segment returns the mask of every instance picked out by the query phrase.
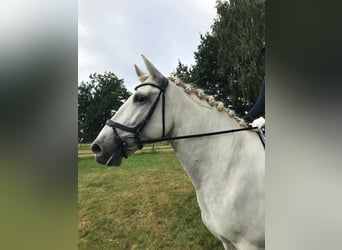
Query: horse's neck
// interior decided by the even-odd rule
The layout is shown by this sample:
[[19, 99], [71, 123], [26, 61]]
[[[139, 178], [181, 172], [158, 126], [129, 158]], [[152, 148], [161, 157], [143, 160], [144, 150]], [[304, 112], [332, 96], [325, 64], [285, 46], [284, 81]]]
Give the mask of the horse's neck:
[[[244, 142], [241, 133], [233, 133], [231, 134], [226, 134], [176, 141], [172, 144], [180, 161], [197, 189], [210, 179], [215, 179], [224, 178], [225, 172], [230, 170], [233, 166], [228, 161], [234, 160], [234, 155], [236, 150], [240, 149]], [[186, 102], [184, 103], [180, 100], [176, 103], [183, 108], [178, 107], [178, 111], [176, 116], [175, 127], [173, 131], [174, 136], [211, 132], [231, 129], [240, 127], [234, 119], [229, 117], [226, 113], [217, 111], [214, 107], [209, 107], [206, 103], [202, 103], [202, 106], [191, 100], [182, 100]], [[184, 98], [191, 98], [186, 96]]]

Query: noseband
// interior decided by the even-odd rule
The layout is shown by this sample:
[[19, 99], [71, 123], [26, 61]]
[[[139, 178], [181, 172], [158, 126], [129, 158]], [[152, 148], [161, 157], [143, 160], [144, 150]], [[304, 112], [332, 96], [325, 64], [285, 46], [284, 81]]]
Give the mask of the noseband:
[[165, 136], [165, 92], [168, 85], [168, 78], [163, 78], [159, 84], [151, 83], [143, 83], [137, 86], [135, 89], [136, 90], [141, 87], [146, 86], [151, 86], [160, 90], [157, 99], [156, 99], [146, 115], [141, 122], [134, 127], [129, 127], [119, 123], [115, 122], [110, 119], [106, 121], [106, 125], [112, 127], [114, 132], [115, 136], [114, 138], [116, 142], [120, 147], [122, 155], [127, 158], [128, 153], [127, 142], [120, 137], [116, 129], [120, 129], [124, 131], [132, 133], [135, 141], [139, 149], [143, 149], [143, 143], [141, 140], [139, 135], [148, 122], [152, 116], [161, 97], [162, 97], [162, 140]]

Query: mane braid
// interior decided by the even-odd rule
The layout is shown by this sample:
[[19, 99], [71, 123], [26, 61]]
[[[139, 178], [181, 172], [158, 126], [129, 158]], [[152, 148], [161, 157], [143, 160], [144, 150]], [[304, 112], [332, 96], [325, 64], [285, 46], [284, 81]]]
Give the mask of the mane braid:
[[183, 88], [183, 89], [188, 95], [195, 94], [199, 99], [203, 99], [207, 101], [210, 106], [215, 106], [218, 111], [223, 111], [227, 113], [229, 117], [231, 117], [236, 120], [236, 121], [240, 126], [241, 127], [248, 127], [245, 121], [241, 118], [236, 115], [234, 111], [228, 108], [224, 107], [224, 106], [223, 102], [218, 101], [217, 102], [213, 96], [206, 95], [203, 90], [195, 87], [193, 85], [184, 83], [182, 80], [177, 77], [173, 76], [171, 76], [167, 78], [177, 86]]

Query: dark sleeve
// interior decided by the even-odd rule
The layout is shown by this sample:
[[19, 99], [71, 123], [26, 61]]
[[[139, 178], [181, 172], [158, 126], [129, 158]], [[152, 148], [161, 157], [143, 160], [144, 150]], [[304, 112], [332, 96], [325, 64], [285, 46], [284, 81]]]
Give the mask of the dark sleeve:
[[265, 116], [265, 81], [262, 82], [260, 89], [259, 96], [256, 102], [245, 117], [243, 119], [247, 122], [251, 122], [255, 119], [261, 116]]

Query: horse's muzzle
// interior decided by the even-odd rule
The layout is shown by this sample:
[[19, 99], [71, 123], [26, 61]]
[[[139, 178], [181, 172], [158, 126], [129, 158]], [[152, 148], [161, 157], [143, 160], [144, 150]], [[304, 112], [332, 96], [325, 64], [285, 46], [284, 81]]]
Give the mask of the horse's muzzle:
[[95, 153], [96, 157], [95, 158], [98, 163], [109, 166], [120, 166], [122, 162], [123, 155], [121, 145], [118, 145], [118, 147], [112, 148], [109, 150], [105, 150], [103, 146], [99, 143], [94, 142], [91, 146], [91, 150]]

